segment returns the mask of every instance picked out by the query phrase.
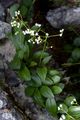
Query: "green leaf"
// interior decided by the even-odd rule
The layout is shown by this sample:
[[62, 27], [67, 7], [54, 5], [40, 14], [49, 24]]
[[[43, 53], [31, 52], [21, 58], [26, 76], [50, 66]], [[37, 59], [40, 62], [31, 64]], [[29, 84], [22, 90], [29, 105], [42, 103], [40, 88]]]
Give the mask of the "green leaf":
[[61, 77], [57, 75], [55, 75], [55, 76], [50, 78], [53, 80], [54, 84], [56, 84], [60, 82]]
[[74, 101], [75, 97], [73, 96], [68, 96], [64, 101], [64, 103], [68, 106], [72, 106], [71, 102]]
[[[12, 39], [12, 41], [14, 45], [16, 47], [16, 51], [17, 50], [23, 49], [24, 45], [24, 36], [21, 30], [20, 29], [18, 34], [13, 36]], [[15, 32], [16, 32], [16, 31], [15, 30]]]
[[28, 96], [33, 96], [33, 95], [35, 88], [33, 87], [26, 87], [25, 90], [25, 94]]
[[69, 107], [68, 113], [77, 120], [80, 120], [80, 106], [73, 106]]
[[57, 84], [63, 91], [64, 87], [64, 84], [63, 83], [59, 83]]
[[10, 8], [10, 14], [12, 18], [15, 14], [15, 11], [17, 11], [19, 7], [19, 4], [15, 3], [17, 4], [12, 5]]
[[50, 60], [52, 56], [47, 56], [49, 57], [45, 57], [42, 61], [42, 65], [43, 63], [44, 65], [48, 63]]
[[48, 77], [43, 81], [42, 80], [43, 84], [48, 85], [53, 85], [54, 84], [52, 80]]
[[35, 102], [42, 106], [43, 108], [44, 106], [44, 101], [41, 95], [39, 90], [37, 89], [36, 89], [33, 97], [34, 97]]
[[21, 4], [20, 11], [22, 16], [25, 16], [27, 14], [28, 8], [26, 6], [22, 5]]
[[60, 74], [59, 71], [55, 70], [50, 70], [49, 73], [51, 76], [58, 75]]
[[23, 48], [19, 50], [18, 51], [18, 56], [20, 59], [24, 59], [23, 58], [27, 60], [29, 57], [29, 47], [26, 43], [26, 45], [23, 45]]
[[40, 78], [37, 74], [33, 74], [35, 75], [32, 75], [32, 80], [35, 81], [35, 84], [38, 84], [36, 85], [41, 86], [42, 82]]
[[23, 66], [19, 72], [19, 76], [20, 76], [22, 80], [29, 81], [31, 80], [31, 77], [29, 69], [25, 66]]
[[33, 0], [27, 0], [27, 3], [26, 0], [21, 1], [24, 2], [22, 4], [29, 8], [32, 4]]
[[47, 73], [47, 68], [45, 67], [40, 67], [42, 68], [37, 68], [37, 73], [43, 82], [45, 80]]
[[73, 44], [77, 47], [79, 47], [80, 45], [80, 37], [78, 37], [74, 40]]
[[42, 86], [40, 90], [41, 93], [44, 97], [49, 98], [53, 98], [54, 96], [51, 90], [48, 86]]
[[11, 69], [20, 69], [21, 65], [21, 62], [17, 55], [17, 53], [14, 58], [10, 63], [9, 65]]
[[56, 102], [54, 98], [48, 98], [46, 101], [46, 107], [49, 112], [54, 116], [58, 115], [57, 114], [57, 107]]
[[37, 62], [33, 61], [31, 61], [30, 66], [31, 67], [37, 66]]
[[59, 86], [54, 86], [53, 85], [52, 90], [54, 94], [59, 94], [63, 91], [62, 90]]
[[78, 60], [80, 59], [80, 48], [78, 48], [74, 49], [74, 51], [72, 53], [72, 58], [77, 61]]
[[44, 58], [49, 56], [50, 55], [46, 52], [42, 51], [36, 51], [38, 52], [34, 53], [33, 57], [36, 59]]

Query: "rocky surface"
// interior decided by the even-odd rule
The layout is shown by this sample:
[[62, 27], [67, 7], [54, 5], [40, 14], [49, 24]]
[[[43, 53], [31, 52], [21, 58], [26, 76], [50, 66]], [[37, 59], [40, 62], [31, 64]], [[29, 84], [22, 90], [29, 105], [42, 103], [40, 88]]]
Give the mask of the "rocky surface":
[[0, 20], [3, 21], [5, 20], [5, 11], [4, 7], [0, 4]]
[[0, 45], [0, 53], [4, 58], [6, 61], [10, 62], [13, 58], [15, 54], [16, 53], [15, 48], [11, 41], [10, 40], [6, 40], [3, 44]]
[[80, 7], [75, 7], [71, 8], [66, 6], [62, 6], [62, 7], [54, 9], [55, 10], [49, 10], [47, 14], [46, 18], [51, 25], [55, 28], [60, 28], [71, 25], [78, 27], [80, 27], [79, 24], [80, 26]]
[[11, 32], [11, 28], [10, 24], [9, 24], [5, 22], [0, 21], [0, 40], [6, 38], [6, 35]]
[[12, 103], [8, 97], [8, 94], [7, 93], [0, 89], [0, 120], [24, 120], [21, 114], [20, 112], [19, 114], [19, 111], [13, 107]]
[[0, 0], [1, 3], [4, 7], [5, 8], [9, 7], [17, 1], [18, 0]]

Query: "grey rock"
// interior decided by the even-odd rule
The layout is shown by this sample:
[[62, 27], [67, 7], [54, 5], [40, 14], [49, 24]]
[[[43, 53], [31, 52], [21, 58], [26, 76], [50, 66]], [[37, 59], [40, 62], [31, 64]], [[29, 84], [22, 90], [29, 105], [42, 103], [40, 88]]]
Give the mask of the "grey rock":
[[11, 62], [9, 61], [13, 60], [14, 55], [15, 56], [16, 51], [14, 45], [13, 46], [12, 41], [8, 40], [5, 42], [3, 43], [5, 44], [0, 45], [0, 54], [4, 57], [5, 61]]
[[21, 112], [20, 114], [18, 110], [14, 108], [14, 107], [10, 100], [9, 101], [8, 94], [7, 93], [0, 89], [0, 120], [23, 120], [23, 118]]
[[0, 3], [0, 20], [4, 21], [5, 19], [5, 12], [4, 8]]
[[6, 38], [6, 33], [7, 35], [10, 31], [11, 33], [11, 26], [7, 23], [0, 21], [0, 39], [2, 39]]
[[67, 26], [72, 25], [76, 27], [80, 27], [79, 24], [80, 26], [80, 7], [75, 7], [71, 8], [66, 6], [62, 6], [62, 7], [54, 9], [55, 10], [49, 10], [47, 14], [46, 18], [51, 25], [55, 28], [61, 28]]
[[9, 7], [16, 2], [18, 1], [16, 0], [0, 0], [2, 5], [6, 8]]
[[58, 119], [53, 117], [49, 114], [47, 110], [39, 108], [41, 107], [37, 105], [33, 102], [33, 101], [31, 97], [26, 96], [24, 90], [25, 92], [25, 89], [26, 85], [21, 83], [20, 84], [18, 87], [9, 87], [9, 85], [7, 84], [10, 89], [11, 92], [14, 97], [14, 98], [18, 105], [19, 106], [23, 109], [25, 113], [28, 117], [29, 118], [32, 120], [58, 120]]

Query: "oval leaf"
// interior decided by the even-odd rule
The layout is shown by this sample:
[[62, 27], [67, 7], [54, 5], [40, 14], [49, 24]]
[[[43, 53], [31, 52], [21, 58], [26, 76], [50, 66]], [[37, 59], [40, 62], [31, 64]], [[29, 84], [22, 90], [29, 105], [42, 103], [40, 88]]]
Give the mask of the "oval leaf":
[[74, 96], [71, 96], [67, 97], [64, 101], [64, 103], [68, 106], [72, 106], [71, 102], [74, 101], [75, 97]]
[[59, 71], [55, 70], [50, 70], [49, 73], [51, 76], [58, 75], [60, 74]]
[[43, 63], [44, 65], [48, 63], [50, 60], [52, 56], [47, 56], [49, 57], [45, 57], [42, 61], [42, 65]]
[[49, 112], [54, 116], [58, 115], [57, 114], [57, 107], [56, 102], [54, 98], [48, 98], [46, 101], [46, 107]]
[[47, 77], [43, 82], [43, 84], [48, 85], [53, 85], [54, 84], [52, 80], [51, 79]]
[[43, 82], [45, 80], [47, 73], [47, 68], [45, 67], [40, 67], [42, 68], [37, 68], [37, 73]]
[[32, 80], [36, 82], [34, 83], [37, 84], [39, 86], [41, 86], [42, 83], [40, 78], [37, 74], [33, 74], [35, 75], [32, 75]]
[[44, 107], [44, 102], [39, 90], [37, 89], [36, 89], [34, 94], [34, 98], [35, 102]]
[[54, 96], [51, 90], [48, 86], [42, 86], [40, 90], [41, 93], [44, 97], [49, 98], [53, 98]]
[[59, 83], [61, 78], [60, 76], [56, 75], [55, 76], [51, 78], [53, 80], [54, 84]]
[[63, 91], [62, 90], [59, 86], [54, 86], [53, 85], [52, 90], [54, 94], [59, 94]]
[[42, 51], [39, 51], [33, 54], [35, 55], [33, 57], [36, 59], [44, 58], [50, 55], [46, 52]]
[[19, 72], [19, 76], [22, 77], [20, 78], [26, 81], [30, 81], [31, 79], [31, 77], [30, 72], [26, 66], [23, 66]]
[[80, 120], [80, 106], [71, 106], [68, 111], [69, 114], [77, 120]]
[[25, 90], [25, 94], [28, 96], [33, 96], [33, 95], [35, 88], [33, 87], [26, 87]]

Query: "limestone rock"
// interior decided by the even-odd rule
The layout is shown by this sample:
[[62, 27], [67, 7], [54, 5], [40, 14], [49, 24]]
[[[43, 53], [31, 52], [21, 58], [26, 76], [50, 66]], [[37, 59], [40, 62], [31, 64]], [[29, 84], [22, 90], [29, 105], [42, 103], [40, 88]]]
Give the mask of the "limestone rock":
[[8, 95], [7, 93], [0, 89], [0, 120], [23, 120], [23, 118], [21, 114], [22, 113], [18, 113], [20, 112], [14, 108], [11, 101], [9, 100]]
[[67, 26], [72, 25], [76, 27], [80, 27], [79, 24], [80, 26], [80, 7], [75, 7], [71, 8], [66, 6], [62, 6], [62, 7], [54, 9], [55, 10], [49, 10], [47, 14], [46, 18], [51, 25], [55, 28], [61, 28]]
[[14, 55], [15, 56], [16, 51], [14, 46], [10, 40], [7, 40], [4, 44], [0, 45], [0, 54], [4, 57], [5, 61], [11, 62], [9, 61], [13, 60]]
[[5, 20], [5, 12], [4, 8], [0, 3], [0, 20], [3, 21]]
[[0, 39], [2, 39], [6, 38], [6, 34], [10, 33], [11, 31], [11, 27], [8, 23], [0, 21]]

